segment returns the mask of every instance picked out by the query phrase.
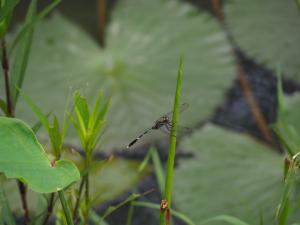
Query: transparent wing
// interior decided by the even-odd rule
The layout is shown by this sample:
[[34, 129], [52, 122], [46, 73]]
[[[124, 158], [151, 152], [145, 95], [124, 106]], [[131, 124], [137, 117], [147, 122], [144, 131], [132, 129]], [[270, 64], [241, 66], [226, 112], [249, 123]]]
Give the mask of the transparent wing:
[[[187, 127], [179, 126], [177, 128], [177, 134], [179, 135], [183, 135], [188, 134], [192, 132], [192, 129]], [[172, 125], [173, 124], [169, 123], [165, 125], [158, 129], [161, 131], [166, 134], [170, 134], [171, 132]]]
[[[180, 105], [180, 110], [179, 108], [180, 112], [181, 112], [185, 111], [189, 106], [189, 104], [188, 103], [184, 103]], [[164, 115], [165, 116], [166, 116], [171, 119], [172, 118], [173, 110]]]

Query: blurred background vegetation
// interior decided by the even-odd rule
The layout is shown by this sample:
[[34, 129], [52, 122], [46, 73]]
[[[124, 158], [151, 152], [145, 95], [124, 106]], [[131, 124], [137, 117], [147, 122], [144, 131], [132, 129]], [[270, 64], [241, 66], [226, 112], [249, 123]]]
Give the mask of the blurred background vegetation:
[[[103, 159], [112, 154], [117, 157], [111, 163], [95, 172], [91, 181], [96, 204], [95, 211], [102, 212], [110, 205], [122, 201], [133, 191], [143, 192], [155, 188], [154, 192], [140, 199], [160, 203], [160, 193], [152, 165], [142, 172], [138, 172], [138, 167], [152, 144], [156, 147], [164, 164], [167, 153], [167, 136], [156, 131], [141, 140], [133, 149], [125, 150], [126, 145], [172, 107], [179, 55], [184, 55], [182, 101], [189, 103], [189, 109], [181, 114], [180, 124], [193, 128], [193, 133], [180, 137], [175, 176], [174, 197], [175, 208], [186, 215], [198, 225], [201, 221], [220, 214], [228, 214], [239, 218], [250, 224], [276, 224], [276, 210], [280, 200], [283, 186], [284, 149], [271, 127], [277, 120], [277, 73], [279, 68], [283, 75], [283, 88], [285, 96], [285, 115], [289, 123], [299, 130], [300, 53], [299, 49], [300, 31], [300, 12], [296, 1], [272, 0], [237, 1], [195, 0], [184, 1], [168, 0], [123, 0], [103, 1], [63, 0], [52, 13], [35, 26], [33, 39], [23, 89], [45, 112], [54, 112], [62, 117], [69, 92], [79, 88], [89, 99], [95, 99], [100, 90], [112, 97], [104, 143], [97, 153], [97, 159]], [[21, 1], [14, 12], [11, 29], [6, 38], [9, 46], [26, 14], [29, 1]], [[159, 214], [151, 209], [136, 207], [133, 224], [157, 224]], [[125, 224], [129, 205], [125, 205], [107, 218], [107, 224]], [[33, 125], [36, 119], [28, 106], [21, 100], [15, 115]], [[296, 192], [292, 195], [294, 202], [290, 208], [289, 223], [300, 221], [298, 210], [299, 197]], [[78, 142], [72, 132], [67, 138], [66, 145], [81, 153]], [[14, 192], [9, 191], [11, 204], [17, 212], [21, 211]], [[32, 192], [31, 211], [37, 210], [40, 199]], [[52, 1], [39, 1], [38, 5], [41, 10]], [[6, 182], [6, 190], [13, 190], [14, 183]], [[12, 65], [17, 58], [18, 51], [12, 53]], [[82, 157], [70, 150], [68, 157]], [[38, 134], [42, 141], [45, 136], [42, 129]], [[185, 224], [176, 219], [175, 224]], [[0, 79], [0, 86], [3, 87], [3, 79]], [[224, 224], [217, 221], [210, 224]], [[2, 89], [0, 95], [4, 96]]]

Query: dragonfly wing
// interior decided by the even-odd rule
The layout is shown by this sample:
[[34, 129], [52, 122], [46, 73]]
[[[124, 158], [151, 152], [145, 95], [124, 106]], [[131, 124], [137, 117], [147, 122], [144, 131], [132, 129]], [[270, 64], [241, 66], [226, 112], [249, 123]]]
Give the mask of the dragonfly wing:
[[[179, 111], [182, 112], [186, 110], [189, 106], [189, 104], [188, 103], [184, 103], [180, 105]], [[170, 117], [170, 121], [171, 120], [173, 112], [173, 110], [164, 115], [167, 116], [169, 119]]]
[[[177, 132], [179, 135], [188, 134], [192, 132], [192, 129], [188, 127], [180, 126], [177, 127]], [[171, 133], [171, 130], [172, 126], [171, 122], [166, 125], [168, 128]]]

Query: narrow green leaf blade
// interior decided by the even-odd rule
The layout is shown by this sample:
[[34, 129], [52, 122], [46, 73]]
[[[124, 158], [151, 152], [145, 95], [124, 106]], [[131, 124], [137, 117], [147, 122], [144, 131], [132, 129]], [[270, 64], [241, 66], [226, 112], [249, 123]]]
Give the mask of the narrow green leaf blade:
[[62, 0], [55, 0], [50, 4], [47, 7], [41, 11], [31, 23], [25, 24], [24, 25], [20, 31], [19, 31], [12, 44], [10, 50], [10, 52], [12, 52], [20, 41], [21, 40], [22, 40], [27, 33], [31, 29], [36, 25], [36, 23], [40, 21], [54, 9], [61, 1]]
[[62, 138], [59, 126], [57, 117], [54, 114], [53, 116], [53, 122], [51, 126], [50, 124], [49, 133], [50, 139], [52, 146], [53, 149], [56, 157], [59, 158], [60, 153], [62, 146]]
[[156, 178], [160, 189], [160, 192], [163, 193], [164, 189], [164, 184], [165, 176], [163, 167], [158, 153], [156, 149], [154, 147], [151, 155], [155, 171]]
[[0, 185], [0, 220], [3, 219], [3, 223], [6, 223], [8, 225], [16, 225], [16, 223], [15, 221], [9, 205], [8, 201], [6, 197], [6, 195], [2, 187]]
[[87, 100], [84, 96], [81, 95], [79, 91], [76, 91], [74, 94], [74, 101], [76, 113], [78, 118], [80, 117], [84, 123], [85, 130], [86, 129], [88, 128], [89, 117], [90, 115], [89, 108]]
[[[18, 44], [18, 48], [12, 64], [11, 71], [11, 89], [13, 101], [14, 106], [16, 106], [19, 94], [19, 90], [21, 89], [25, 74], [27, 66], [30, 51], [32, 42], [32, 38], [34, 30], [32, 26], [26, 33], [23, 38]], [[29, 6], [25, 21], [25, 24], [32, 23], [36, 15], [37, 1], [38, 0], [32, 0]]]
[[0, 1], [0, 39], [5, 36], [6, 33], [9, 26], [11, 17], [14, 9], [17, 4], [18, 4], [19, 0], [2, 0], [4, 1]]
[[30, 97], [25, 94], [26, 93], [21, 92], [22, 97], [25, 101], [27, 104], [35, 114], [41, 122], [44, 127], [47, 131], [50, 129], [50, 125], [48, 120], [48, 116], [44, 114], [40, 108], [32, 101]]
[[1, 99], [0, 100], [0, 108], [3, 112], [6, 116], [7, 114], [7, 106], [5, 101]]
[[16, 6], [19, 2], [19, 0], [5, 0], [4, 3], [3, 8], [0, 3], [0, 7], [1, 5], [0, 10], [0, 23], [10, 14], [11, 14]]

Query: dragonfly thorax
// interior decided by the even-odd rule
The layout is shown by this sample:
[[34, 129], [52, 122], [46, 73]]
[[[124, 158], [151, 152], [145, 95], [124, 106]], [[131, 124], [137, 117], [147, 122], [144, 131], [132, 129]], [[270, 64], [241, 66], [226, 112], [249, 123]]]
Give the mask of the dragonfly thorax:
[[158, 129], [165, 125], [169, 123], [170, 121], [168, 117], [169, 116], [163, 116], [161, 117], [157, 120], [156, 121], [154, 125], [153, 127], [152, 125], [152, 129]]

